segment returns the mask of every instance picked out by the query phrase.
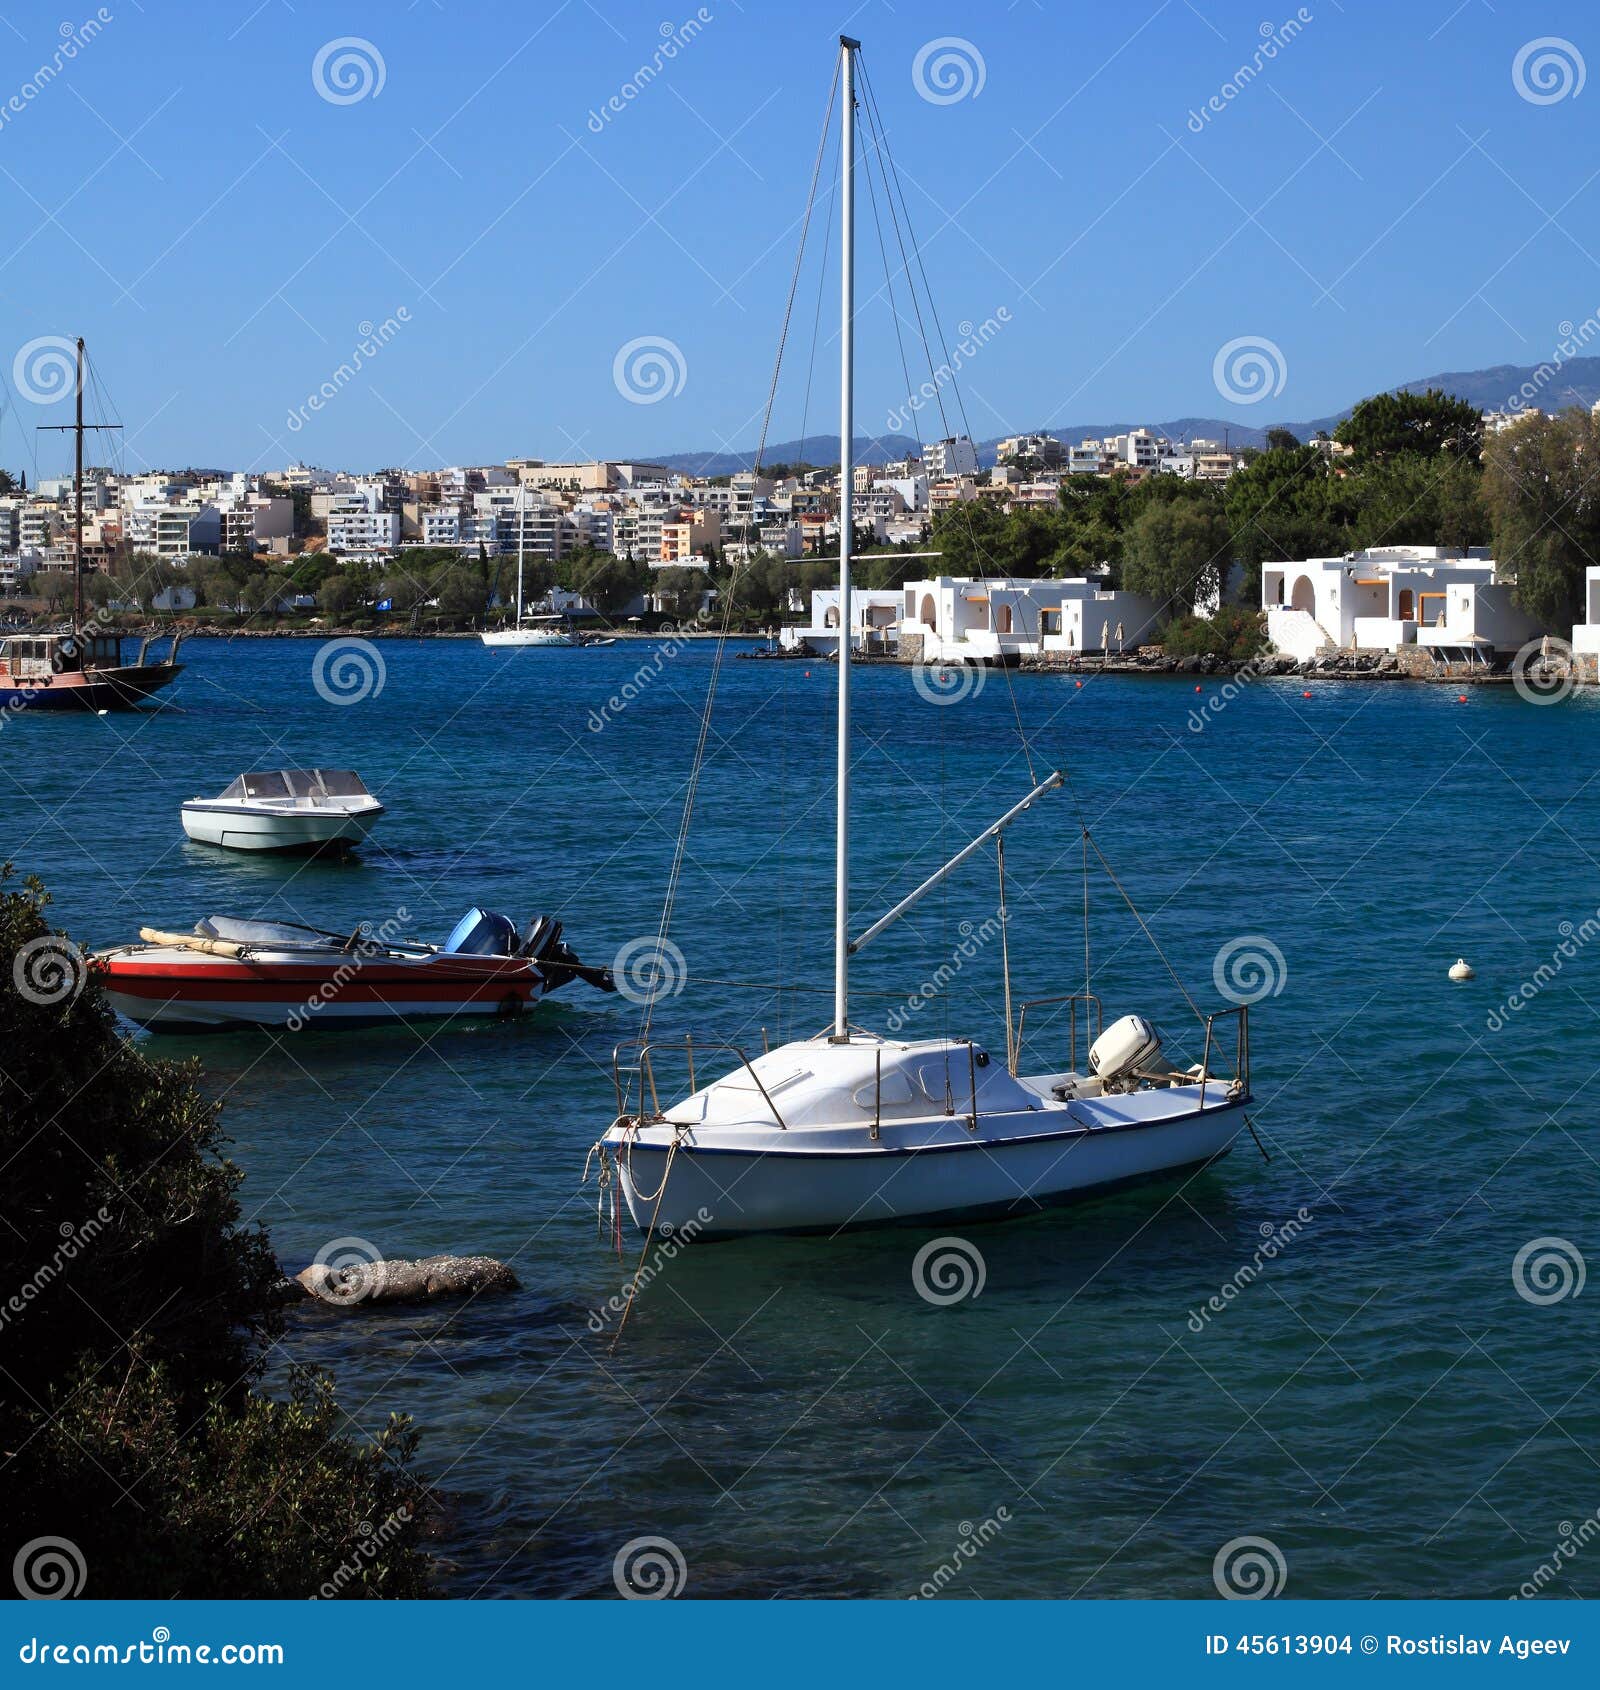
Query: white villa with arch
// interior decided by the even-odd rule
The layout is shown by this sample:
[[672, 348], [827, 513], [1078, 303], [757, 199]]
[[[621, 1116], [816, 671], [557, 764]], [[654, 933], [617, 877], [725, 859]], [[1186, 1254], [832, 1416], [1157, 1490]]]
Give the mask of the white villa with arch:
[[1009, 662], [1025, 656], [1131, 651], [1155, 634], [1159, 607], [1142, 595], [1108, 588], [1088, 578], [1042, 579], [940, 577], [904, 583], [900, 627], [901, 652], [929, 661], [981, 660]]
[[1486, 661], [1513, 654], [1540, 632], [1537, 625], [1512, 602], [1513, 582], [1500, 578], [1497, 564], [1485, 548], [1459, 549], [1419, 546], [1376, 548], [1339, 557], [1264, 563], [1260, 589], [1269, 639], [1276, 650], [1301, 660], [1335, 650], [1395, 651], [1414, 645], [1445, 661]]
[[[851, 587], [851, 628], [852, 650], [857, 651], [892, 643], [901, 611], [901, 593], [899, 589], [870, 589]], [[779, 633], [780, 645], [786, 649], [797, 649], [803, 643], [820, 654], [837, 653], [840, 634], [840, 590], [835, 587], [813, 590], [810, 595], [811, 619], [808, 625], [785, 626]]]

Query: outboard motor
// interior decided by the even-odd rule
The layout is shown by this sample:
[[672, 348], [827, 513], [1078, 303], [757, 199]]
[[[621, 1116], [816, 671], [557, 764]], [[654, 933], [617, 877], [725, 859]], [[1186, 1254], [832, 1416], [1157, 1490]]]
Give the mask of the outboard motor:
[[617, 989], [611, 968], [583, 964], [562, 938], [562, 924], [554, 917], [542, 915], [533, 919], [526, 928], [517, 954], [534, 962], [544, 979], [547, 992], [556, 990], [575, 979], [583, 981], [599, 990], [609, 992]]
[[518, 955], [516, 924], [503, 914], [475, 907], [467, 912], [451, 931], [442, 948], [446, 953], [466, 955], [512, 957]]
[[1161, 1035], [1152, 1023], [1142, 1016], [1131, 1014], [1118, 1019], [1097, 1038], [1088, 1054], [1089, 1066], [1107, 1092], [1132, 1090], [1141, 1074], [1149, 1069], [1161, 1054]]

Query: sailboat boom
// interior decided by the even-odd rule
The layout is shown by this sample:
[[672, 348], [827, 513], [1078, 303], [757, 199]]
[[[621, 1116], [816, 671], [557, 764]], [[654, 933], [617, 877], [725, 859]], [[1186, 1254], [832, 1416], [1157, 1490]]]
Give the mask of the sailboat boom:
[[1056, 771], [974, 839], [919, 886], [864, 931], [849, 947], [852, 953], [860, 950], [873, 938], [911, 908], [990, 839], [997, 838], [1007, 825], [1032, 805], [1035, 800], [1065, 782], [1063, 772]]

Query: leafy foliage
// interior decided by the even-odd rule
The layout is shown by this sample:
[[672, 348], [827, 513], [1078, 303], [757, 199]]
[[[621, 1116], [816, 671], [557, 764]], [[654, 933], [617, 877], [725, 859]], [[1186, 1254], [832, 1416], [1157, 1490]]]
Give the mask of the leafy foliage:
[[1483, 496], [1492, 525], [1497, 558], [1515, 575], [1517, 601], [1534, 619], [1562, 629], [1581, 616], [1585, 567], [1600, 561], [1600, 425], [1589, 411], [1574, 408], [1552, 418], [1535, 413], [1490, 438], [1485, 446]]
[[1244, 663], [1266, 648], [1266, 633], [1260, 613], [1239, 606], [1225, 605], [1207, 619], [1190, 615], [1176, 617], [1163, 628], [1158, 637], [1169, 656], [1213, 656], [1233, 664]]
[[[66, 1536], [85, 1554], [93, 1596], [306, 1596], [334, 1580], [340, 1594], [425, 1594], [428, 1562], [418, 1547], [428, 1496], [408, 1470], [416, 1435], [397, 1417], [375, 1443], [361, 1448], [344, 1438], [328, 1381], [297, 1374], [287, 1403], [260, 1392], [266, 1343], [281, 1331], [277, 1268], [264, 1232], [240, 1223], [239, 1169], [222, 1157], [218, 1110], [198, 1092], [194, 1067], [150, 1060], [121, 1036], [96, 981], [45, 919], [46, 893], [35, 880], [15, 889], [8, 865], [0, 874], [0, 1231], [4, 1356], [0, 1371], [0, 1457], [12, 1550], [37, 1536]], [[370, 1525], [400, 1522], [342, 1581], [334, 1578]]]
[[1482, 446], [1482, 420], [1479, 408], [1468, 401], [1448, 396], [1436, 388], [1423, 393], [1397, 392], [1381, 393], [1359, 403], [1336, 431], [1336, 440], [1353, 448], [1358, 468], [1405, 453], [1420, 453], [1428, 457], [1444, 454], [1477, 460]]

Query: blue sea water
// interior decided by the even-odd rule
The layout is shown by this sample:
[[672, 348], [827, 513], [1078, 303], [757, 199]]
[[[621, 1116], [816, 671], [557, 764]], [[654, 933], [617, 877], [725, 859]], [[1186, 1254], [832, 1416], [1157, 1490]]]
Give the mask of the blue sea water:
[[[397, 1256], [481, 1250], [512, 1262], [524, 1289], [464, 1306], [296, 1315], [273, 1366], [311, 1359], [333, 1368], [354, 1429], [406, 1410], [424, 1430], [424, 1465], [451, 1499], [439, 1545], [453, 1594], [612, 1595], [615, 1557], [640, 1537], [668, 1538], [684, 1559], [687, 1596], [803, 1596], [1212, 1596], [1217, 1553], [1244, 1536], [1269, 1540], [1290, 1597], [1507, 1596], [1559, 1558], [1552, 1594], [1600, 1596], [1600, 1544], [1555, 1557], [1600, 1510], [1599, 1288], [1576, 1289], [1600, 1246], [1595, 1094], [1600, 1072], [1600, 868], [1594, 696], [1540, 709], [1504, 689], [1307, 683], [988, 675], [972, 697], [935, 706], [895, 667], [857, 670], [854, 910], [869, 920], [1029, 789], [1019, 719], [1038, 775], [1065, 766], [1073, 791], [1047, 797], [1009, 833], [1010, 956], [1018, 998], [1082, 989], [1084, 881], [1077, 807], [1189, 991], [1217, 1008], [1219, 953], [1266, 959], [1251, 1023], [1256, 1124], [1271, 1162], [1248, 1141], [1203, 1177], [1028, 1220], [962, 1230], [983, 1261], [982, 1293], [942, 1307], [919, 1296], [911, 1264], [929, 1229], [693, 1246], [661, 1266], [613, 1347], [614, 1317], [590, 1324], [632, 1270], [599, 1237], [584, 1157], [612, 1117], [611, 1047], [637, 1030], [637, 1006], [576, 987], [520, 1022], [462, 1030], [150, 1040], [153, 1052], [200, 1055], [246, 1177], [244, 1198], [291, 1270], [346, 1235]], [[60, 923], [95, 944], [217, 913], [277, 915], [340, 928], [393, 917], [440, 937], [469, 904], [560, 915], [584, 959], [603, 961], [655, 931], [713, 658], [708, 644], [660, 660], [649, 644], [494, 654], [469, 641], [384, 641], [382, 689], [338, 705], [314, 686], [311, 641], [196, 641], [160, 710], [99, 718], [21, 716], [0, 735], [9, 858], [48, 881]], [[749, 1043], [817, 1031], [830, 1017], [833, 669], [727, 660], [673, 928], [688, 974], [655, 1029]], [[353, 765], [390, 807], [365, 854], [348, 864], [246, 859], [185, 842], [177, 805], [251, 767]], [[985, 852], [856, 962], [856, 1018], [879, 1024], [944, 963], [947, 984], [908, 1024], [1004, 1042], [999, 946], [971, 941], [996, 906], [994, 859]], [[1108, 1016], [1141, 1010], [1199, 1057], [1184, 999], [1102, 872], [1090, 876], [1093, 981]], [[1041, 1069], [1065, 1062], [1045, 1024], [1028, 1041]], [[780, 982], [783, 996], [723, 982]], [[1459, 954], [1477, 979], [1446, 979]]]

